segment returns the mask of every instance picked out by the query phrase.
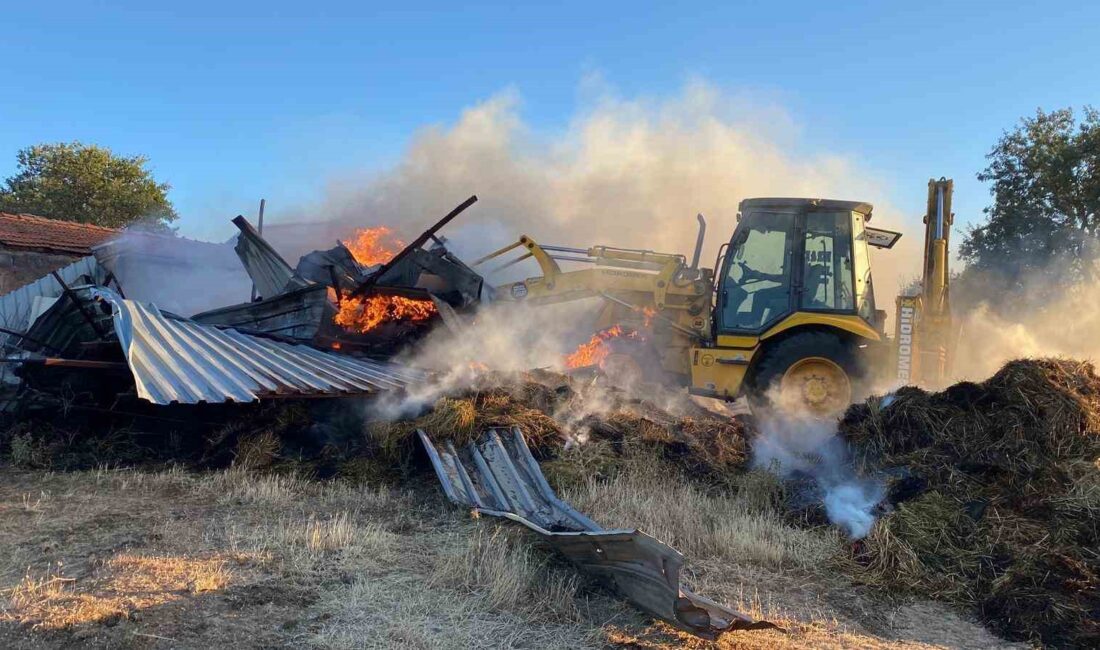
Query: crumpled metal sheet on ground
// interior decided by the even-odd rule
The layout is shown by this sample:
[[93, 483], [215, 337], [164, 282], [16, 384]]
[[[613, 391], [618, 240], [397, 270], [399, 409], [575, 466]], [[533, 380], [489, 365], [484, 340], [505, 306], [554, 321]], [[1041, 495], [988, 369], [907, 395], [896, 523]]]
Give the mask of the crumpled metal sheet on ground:
[[448, 440], [440, 451], [423, 431], [418, 432], [446, 495], [453, 502], [470, 507], [481, 513], [507, 518], [519, 522], [541, 536], [582, 570], [604, 578], [640, 608], [679, 628], [704, 638], [714, 639], [724, 632], [739, 630], [776, 629], [774, 624], [754, 619], [682, 588], [678, 581], [684, 559], [681, 553], [639, 530], [612, 530], [604, 529], [557, 497], [547, 482], [518, 428], [510, 430], [492, 430], [460, 451]]

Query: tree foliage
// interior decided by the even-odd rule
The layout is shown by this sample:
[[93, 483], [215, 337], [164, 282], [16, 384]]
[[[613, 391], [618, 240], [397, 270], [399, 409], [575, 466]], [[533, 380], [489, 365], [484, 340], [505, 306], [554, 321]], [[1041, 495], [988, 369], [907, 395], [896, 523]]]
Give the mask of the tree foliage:
[[992, 204], [985, 209], [986, 221], [969, 232], [960, 246], [960, 256], [969, 263], [968, 271], [987, 278], [995, 277], [1006, 290], [1022, 287], [1031, 279], [1041, 276], [1063, 282], [1095, 279], [1100, 229], [1100, 112], [1086, 106], [1079, 121], [1070, 108], [1046, 113], [1040, 110], [1032, 117], [1023, 119], [1014, 131], [1006, 132], [987, 156], [989, 166], [977, 176], [979, 180], [991, 183]]
[[120, 156], [103, 147], [72, 142], [31, 146], [19, 151], [17, 173], [0, 186], [0, 211], [32, 214], [58, 219], [118, 228], [135, 224], [158, 230], [167, 230], [177, 216], [167, 196], [170, 185], [156, 182], [146, 167], [147, 159], [143, 156]]

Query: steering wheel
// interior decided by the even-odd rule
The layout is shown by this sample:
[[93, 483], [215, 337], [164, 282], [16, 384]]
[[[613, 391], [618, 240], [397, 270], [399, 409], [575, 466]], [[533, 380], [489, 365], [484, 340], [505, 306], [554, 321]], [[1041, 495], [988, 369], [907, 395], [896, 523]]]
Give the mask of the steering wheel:
[[741, 282], [761, 282], [765, 281], [778, 282], [782, 283], [782, 276], [777, 274], [770, 274], [755, 270], [739, 259], [737, 262], [742, 271]]
[[747, 282], [758, 282], [764, 279], [759, 272], [748, 266], [744, 261], [738, 260], [737, 263], [742, 271], [742, 281]]

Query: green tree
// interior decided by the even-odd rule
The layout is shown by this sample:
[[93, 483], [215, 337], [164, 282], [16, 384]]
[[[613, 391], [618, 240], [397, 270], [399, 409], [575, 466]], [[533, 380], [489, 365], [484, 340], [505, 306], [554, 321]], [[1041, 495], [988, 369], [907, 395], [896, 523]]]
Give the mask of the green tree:
[[986, 221], [969, 231], [960, 247], [960, 255], [968, 263], [967, 274], [993, 281], [1003, 290], [1019, 289], [1039, 278], [1061, 282], [1095, 279], [1100, 221], [1100, 113], [1086, 106], [1079, 121], [1070, 108], [1046, 113], [1040, 110], [1032, 117], [1023, 119], [1015, 130], [1005, 133], [988, 154], [989, 166], [977, 176], [980, 181], [991, 183], [992, 204], [984, 210]]
[[135, 224], [146, 228], [165, 231], [178, 216], [167, 196], [170, 185], [156, 182], [146, 167], [147, 160], [144, 156], [120, 157], [104, 147], [73, 142], [31, 146], [18, 152], [18, 171], [0, 187], [0, 211], [28, 213], [58, 219], [118, 228]]

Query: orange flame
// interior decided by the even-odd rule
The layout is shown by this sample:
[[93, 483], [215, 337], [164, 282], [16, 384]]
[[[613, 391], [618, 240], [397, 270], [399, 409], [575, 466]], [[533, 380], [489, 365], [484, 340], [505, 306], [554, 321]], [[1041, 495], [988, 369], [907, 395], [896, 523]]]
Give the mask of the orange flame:
[[427, 320], [438, 311], [431, 301], [405, 298], [400, 296], [376, 295], [360, 299], [344, 299], [335, 318], [335, 323], [349, 329], [361, 332], [367, 332], [385, 322], [406, 320], [417, 321]]
[[[414, 299], [398, 296], [376, 295], [364, 298], [344, 299], [340, 304], [334, 323], [354, 331], [367, 332], [385, 322], [406, 320], [419, 321], [427, 320], [438, 311], [432, 301]], [[343, 243], [359, 263], [365, 266], [373, 266], [387, 262], [406, 244], [394, 237], [391, 229], [384, 226], [357, 230], [354, 239]], [[335, 292], [330, 289], [329, 294], [331, 299], [336, 300]]]
[[603, 367], [604, 362], [611, 352], [610, 347], [606, 342], [616, 338], [626, 338], [644, 341], [648, 338], [645, 333], [651, 329], [654, 317], [658, 314], [656, 308], [649, 306], [635, 307], [632, 311], [640, 313], [643, 319], [641, 331], [629, 326], [625, 328], [618, 324], [593, 335], [589, 341], [581, 345], [573, 352], [567, 356], [565, 361], [567, 368], [572, 369], [593, 366]]
[[616, 325], [594, 334], [588, 342], [582, 344], [573, 352], [567, 356], [565, 361], [567, 368], [573, 369], [592, 366], [601, 366], [611, 352], [607, 342], [612, 339], [623, 337], [628, 338], [642, 338], [637, 330], [626, 330], [620, 325]]
[[405, 243], [394, 237], [391, 229], [385, 226], [372, 228], [357, 229], [354, 239], [343, 243], [359, 263], [365, 266], [373, 266], [387, 262], [399, 251], [405, 247]]

